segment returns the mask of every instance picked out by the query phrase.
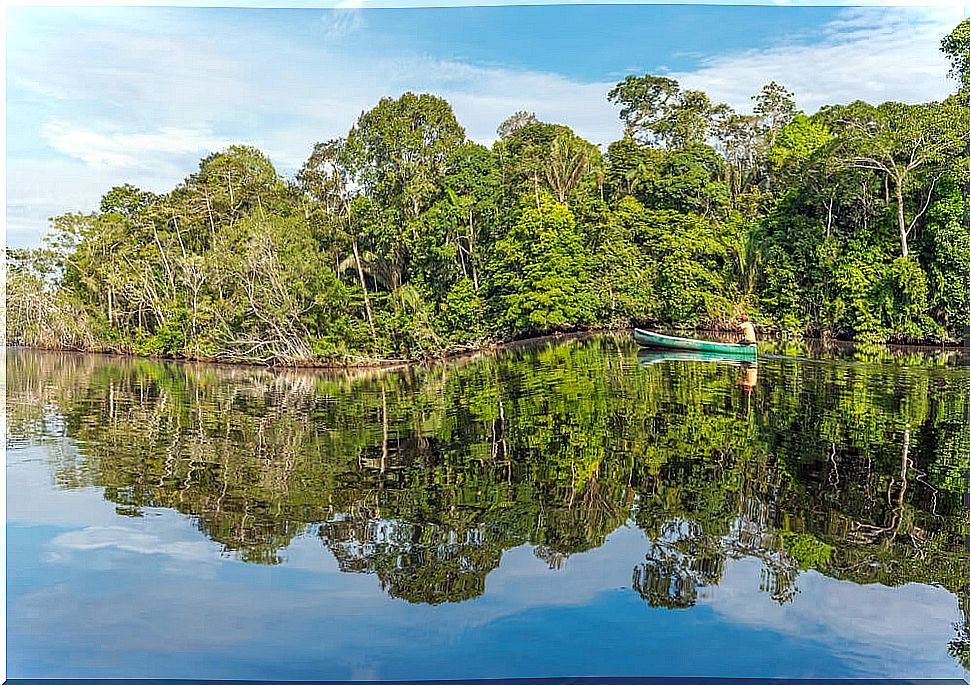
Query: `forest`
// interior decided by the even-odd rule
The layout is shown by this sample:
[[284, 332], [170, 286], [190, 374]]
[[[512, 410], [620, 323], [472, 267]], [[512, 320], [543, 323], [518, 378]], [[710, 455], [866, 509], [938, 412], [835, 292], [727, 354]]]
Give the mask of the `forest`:
[[628, 76], [607, 93], [624, 125], [624, 136], [602, 150], [563, 124], [540, 121], [531, 112], [516, 112], [500, 125], [491, 148], [469, 140], [448, 102], [432, 94], [403, 93], [363, 112], [344, 137], [316, 144], [295, 177], [287, 178], [255, 147], [235, 146], [205, 157], [197, 170], [169, 193], [156, 194], [125, 184], [109, 189], [94, 213], [70, 213], [52, 219], [52, 231], [39, 249], [7, 250], [7, 334], [9, 344], [230, 362], [337, 365], [415, 359], [548, 333], [645, 325], [716, 330], [728, 328], [743, 311], [767, 334], [894, 343], [947, 343], [970, 332], [970, 20], [965, 20], [941, 41], [957, 88], [944, 102], [829, 105], [810, 115], [798, 110], [793, 93], [772, 80], [753, 96], [751, 113], [741, 113], [663, 75]]

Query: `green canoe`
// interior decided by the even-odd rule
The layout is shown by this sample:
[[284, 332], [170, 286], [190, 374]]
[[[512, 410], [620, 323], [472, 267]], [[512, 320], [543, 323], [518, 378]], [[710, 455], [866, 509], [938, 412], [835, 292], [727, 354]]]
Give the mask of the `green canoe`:
[[645, 347], [703, 352], [714, 352], [740, 358], [756, 358], [757, 352], [755, 345], [744, 345], [674, 337], [634, 328], [634, 338], [636, 342]]

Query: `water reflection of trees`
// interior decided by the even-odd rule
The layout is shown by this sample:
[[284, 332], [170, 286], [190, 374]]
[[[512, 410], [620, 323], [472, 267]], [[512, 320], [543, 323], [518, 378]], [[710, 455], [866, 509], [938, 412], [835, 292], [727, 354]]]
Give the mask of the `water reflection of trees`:
[[499, 565], [502, 549], [501, 532], [490, 528], [475, 528], [463, 531], [448, 529], [432, 524], [414, 524], [409, 522], [340, 515], [320, 525], [319, 536], [334, 555], [341, 571], [376, 574], [380, 580], [382, 588], [392, 596], [415, 602], [434, 604], [460, 601], [478, 596], [484, 592], [486, 575]]
[[968, 580], [957, 560], [960, 475], [968, 460], [968, 372], [934, 363], [925, 367], [770, 360], [759, 366], [758, 386], [750, 395], [737, 388], [737, 368], [678, 360], [641, 367], [614, 340], [604, 339], [569, 345], [541, 346], [429, 368], [343, 374], [192, 365], [18, 351], [8, 352], [8, 447], [46, 441], [51, 446], [55, 481], [62, 487], [99, 486], [123, 514], [136, 515], [146, 507], [167, 507], [192, 516], [203, 533], [243, 560], [280, 564], [282, 549], [311, 525], [345, 571], [376, 574], [387, 593], [410, 601], [436, 603], [478, 597], [505, 550], [527, 543], [549, 568], [561, 568], [574, 555], [601, 545], [609, 534], [630, 520], [650, 538], [649, 552], [633, 572], [633, 586], [652, 606], [689, 607], [720, 581], [727, 559], [745, 557], [761, 560], [763, 589], [779, 602], [789, 601], [805, 568], [860, 583], [933, 582], [957, 591]]

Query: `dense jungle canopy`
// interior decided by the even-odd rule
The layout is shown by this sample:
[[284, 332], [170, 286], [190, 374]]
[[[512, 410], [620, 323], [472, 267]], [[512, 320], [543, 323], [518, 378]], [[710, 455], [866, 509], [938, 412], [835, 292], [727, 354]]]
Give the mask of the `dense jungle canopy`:
[[205, 157], [196, 172], [169, 193], [155, 194], [124, 184], [107, 191], [97, 212], [58, 216], [42, 248], [7, 252], [7, 330], [9, 342], [34, 346], [256, 363], [346, 363], [361, 359], [414, 358], [479, 344], [552, 332], [643, 324], [721, 328], [745, 310], [761, 328], [788, 334], [889, 342], [944, 342], [970, 331], [970, 100], [970, 19], [942, 40], [958, 90], [942, 102], [831, 105], [809, 115], [798, 110], [792, 93], [773, 81], [753, 97], [752, 113], [744, 114], [660, 75], [629, 76], [607, 93], [625, 126], [625, 135], [602, 150], [565, 126], [518, 111], [501, 124], [491, 148], [469, 141], [447, 101], [430, 94], [405, 93], [364, 112], [344, 137], [316, 144], [295, 178], [284, 178], [260, 150], [237, 145]]

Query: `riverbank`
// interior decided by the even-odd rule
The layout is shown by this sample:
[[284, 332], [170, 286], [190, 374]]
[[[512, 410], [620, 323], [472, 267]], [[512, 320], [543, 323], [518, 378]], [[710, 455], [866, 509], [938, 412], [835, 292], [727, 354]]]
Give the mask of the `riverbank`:
[[[489, 339], [480, 343], [446, 347], [441, 350], [408, 357], [374, 357], [362, 355], [348, 355], [338, 358], [275, 360], [266, 362], [240, 359], [228, 359], [223, 356], [173, 356], [140, 354], [130, 351], [107, 348], [91, 349], [68, 347], [25, 345], [6, 345], [6, 349], [24, 349], [104, 355], [114, 357], [211, 364], [216, 365], [284, 369], [314, 369], [338, 371], [363, 370], [392, 370], [424, 364], [452, 361], [505, 350], [525, 349], [555, 341], [578, 341], [598, 335], [632, 335], [633, 327], [612, 326], [548, 333], [511, 339]], [[883, 350], [900, 352], [913, 351], [945, 352], [970, 350], [967, 342], [953, 344], [939, 343], [910, 344], [874, 343], [865, 341], [805, 336], [786, 336], [770, 330], [762, 335], [760, 346], [808, 345], [827, 350], [837, 349], [863, 351]], [[679, 328], [656, 326], [651, 329], [681, 336], [701, 338], [725, 342], [734, 340], [737, 333], [727, 328]]]
[[16, 349], [98, 355], [107, 357], [209, 364], [223, 366], [287, 369], [354, 370], [367, 370], [371, 369], [390, 370], [422, 364], [455, 360], [496, 351], [526, 348], [557, 340], [579, 340], [603, 333], [619, 333], [626, 329], [616, 328], [604, 328], [539, 335], [511, 340], [488, 340], [479, 344], [448, 348], [438, 352], [428, 353], [406, 358], [388, 358], [348, 355], [339, 359], [329, 358], [283, 360], [266, 363], [256, 361], [230, 360], [216, 356], [172, 356], [139, 354], [134, 352], [107, 348], [85, 349], [74, 347], [9, 344], [5, 345], [6, 350]]

